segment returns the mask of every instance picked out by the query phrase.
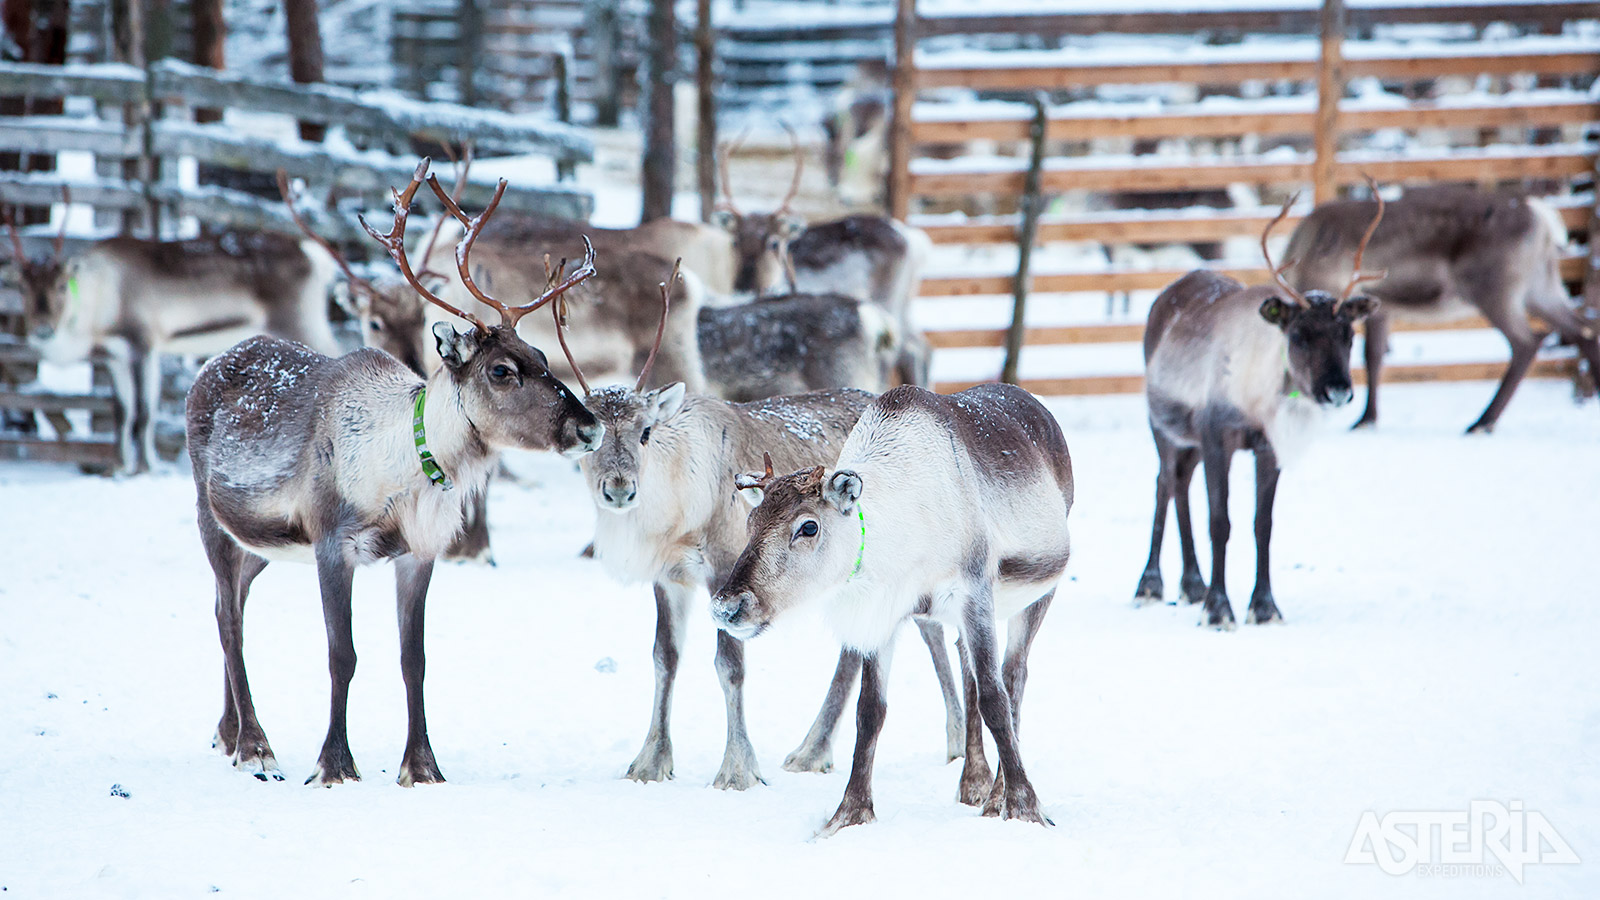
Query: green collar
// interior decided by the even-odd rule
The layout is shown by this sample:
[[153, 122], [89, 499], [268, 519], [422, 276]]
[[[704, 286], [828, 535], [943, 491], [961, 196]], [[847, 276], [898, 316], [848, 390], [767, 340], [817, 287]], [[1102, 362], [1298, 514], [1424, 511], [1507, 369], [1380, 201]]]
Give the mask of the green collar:
[[866, 529], [864, 517], [864, 509], [858, 500], [857, 505], [858, 518], [861, 526], [861, 541], [854, 567], [847, 580], [848, 581], [855, 577], [860, 573], [863, 563], [866, 539]]
[[427, 445], [423, 418], [426, 389], [425, 385], [417, 394], [414, 410], [413, 430], [415, 443], [422, 469], [432, 483], [447, 491], [453, 489], [453, 484], [437, 463]]

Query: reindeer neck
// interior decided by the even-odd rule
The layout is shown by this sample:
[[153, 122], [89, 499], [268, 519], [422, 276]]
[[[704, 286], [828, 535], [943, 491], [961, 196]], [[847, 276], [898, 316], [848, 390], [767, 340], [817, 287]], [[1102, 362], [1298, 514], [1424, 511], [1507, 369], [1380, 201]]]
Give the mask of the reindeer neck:
[[416, 416], [417, 404], [414, 397], [410, 422], [419, 467], [436, 487], [447, 490], [456, 486], [458, 481], [471, 481], [483, 467], [483, 461], [493, 455], [466, 413], [459, 388], [445, 367], [441, 367], [429, 377], [419, 393], [421, 397], [421, 416]]

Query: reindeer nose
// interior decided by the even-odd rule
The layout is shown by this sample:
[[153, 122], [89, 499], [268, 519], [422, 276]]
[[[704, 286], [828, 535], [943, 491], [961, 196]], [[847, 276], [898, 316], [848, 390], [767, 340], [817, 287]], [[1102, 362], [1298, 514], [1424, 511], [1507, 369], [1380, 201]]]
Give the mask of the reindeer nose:
[[636, 498], [637, 494], [636, 482], [614, 475], [608, 477], [603, 483], [601, 491], [604, 500], [609, 504], [615, 507], [622, 507], [632, 504]]
[[733, 624], [744, 611], [747, 605], [754, 601], [754, 595], [748, 591], [742, 591], [731, 596], [720, 592], [712, 599], [711, 612], [714, 619], [721, 625]]
[[583, 446], [585, 452], [597, 450], [603, 441], [605, 430], [603, 423], [595, 421], [590, 423], [580, 424], [575, 429], [577, 438]]
[[33, 329], [31, 337], [33, 341], [41, 343], [49, 341], [53, 336], [54, 328], [47, 324], [39, 324]]
[[1349, 403], [1353, 397], [1353, 390], [1348, 386], [1330, 387], [1327, 392], [1327, 402], [1332, 406], [1337, 407], [1341, 407]]

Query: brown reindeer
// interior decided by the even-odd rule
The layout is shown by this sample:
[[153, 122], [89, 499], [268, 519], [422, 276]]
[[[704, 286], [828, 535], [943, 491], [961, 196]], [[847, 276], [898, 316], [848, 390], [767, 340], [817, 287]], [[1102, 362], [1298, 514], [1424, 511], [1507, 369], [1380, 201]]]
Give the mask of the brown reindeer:
[[[1230, 277], [1203, 270], [1190, 273], [1163, 290], [1151, 307], [1144, 339], [1148, 416], [1160, 461], [1150, 555], [1136, 592], [1137, 604], [1162, 600], [1160, 552], [1169, 501], [1175, 496], [1183, 559], [1182, 592], [1187, 602], [1204, 602], [1207, 625], [1228, 631], [1236, 626], [1224, 582], [1226, 547], [1230, 532], [1228, 497], [1230, 460], [1237, 450], [1253, 450], [1256, 464], [1256, 520], [1257, 577], [1247, 621], [1257, 623], [1282, 621], [1271, 590], [1269, 560], [1273, 503], [1281, 460], [1297, 451], [1319, 408], [1344, 406], [1352, 398], [1350, 355], [1356, 322], [1372, 313], [1377, 301], [1351, 293], [1363, 281], [1379, 278], [1361, 269], [1365, 239], [1356, 246], [1351, 274], [1339, 294], [1294, 290], [1267, 254], [1267, 237], [1295, 201], [1293, 197], [1263, 231], [1261, 247], [1277, 286], [1246, 287]], [[1189, 514], [1189, 484], [1196, 465], [1203, 460], [1209, 505], [1212, 569], [1209, 589], [1200, 576]], [[1384, 216], [1381, 200], [1366, 231], [1368, 238]]]
[[[332, 698], [328, 733], [309, 783], [329, 785], [359, 778], [346, 737], [346, 706], [356, 660], [351, 629], [351, 585], [356, 566], [390, 558], [395, 561], [401, 641], [401, 667], [407, 695], [408, 738], [397, 780], [402, 785], [443, 781], [427, 736], [423, 699], [423, 615], [434, 560], [460, 530], [466, 500], [482, 491], [501, 448], [554, 449], [575, 457], [593, 451], [605, 430], [571, 392], [550, 374], [543, 354], [516, 336], [516, 321], [551, 302], [592, 273], [592, 258], [565, 280], [522, 305], [508, 305], [478, 290], [478, 300], [501, 315], [494, 327], [445, 303], [418, 280], [405, 253], [404, 236], [410, 205], [429, 164], [424, 158], [405, 192], [396, 192], [394, 223], [388, 235], [361, 224], [386, 247], [418, 294], [474, 325], [464, 333], [445, 323], [433, 327], [443, 366], [424, 382], [390, 355], [367, 348], [332, 359], [291, 341], [257, 336], [209, 360], [189, 393], [187, 415], [201, 539], [216, 577], [218, 626], [225, 659], [225, 699], [215, 743], [238, 767], [262, 780], [283, 778], [253, 707], [243, 658], [243, 612], [250, 585], [271, 558], [311, 559], [317, 566], [328, 640]], [[463, 269], [469, 266], [472, 241], [502, 197], [504, 180], [486, 210], [470, 222], [458, 255]], [[435, 179], [428, 179], [437, 196], [448, 199]]]
[[[1367, 320], [1365, 335], [1367, 405], [1356, 427], [1376, 424], [1378, 413], [1377, 397], [1391, 319], [1419, 321], [1459, 318], [1477, 311], [1505, 336], [1511, 348], [1511, 360], [1488, 407], [1468, 431], [1489, 433], [1533, 362], [1543, 337], [1529, 328], [1529, 311], [1576, 345], [1593, 370], [1600, 371], [1600, 312], [1571, 303], [1557, 267], [1565, 233], [1554, 210], [1536, 199], [1460, 187], [1435, 187], [1410, 190], [1389, 205], [1366, 250], [1372, 264], [1387, 273], [1365, 290], [1384, 306]], [[1286, 252], [1288, 281], [1298, 290], [1331, 292], [1350, 279], [1364, 224], [1373, 216], [1375, 200], [1347, 200], [1321, 204], [1296, 227]]]

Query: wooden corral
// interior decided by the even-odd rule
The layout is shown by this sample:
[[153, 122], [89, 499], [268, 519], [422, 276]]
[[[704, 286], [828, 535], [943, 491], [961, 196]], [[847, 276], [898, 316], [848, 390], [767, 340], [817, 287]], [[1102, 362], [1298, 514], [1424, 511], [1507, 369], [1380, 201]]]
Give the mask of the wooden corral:
[[[1600, 72], [1600, 43], [1569, 24], [1598, 17], [1593, 5], [1537, 2], [1366, 5], [1346, 12], [1340, 0], [1305, 9], [1257, 8], [1115, 14], [919, 16], [913, 0], [900, 0], [896, 31], [895, 98], [888, 187], [891, 212], [925, 229], [936, 244], [953, 249], [1015, 244], [1031, 111], [1017, 100], [1042, 90], [1051, 98], [1041, 190], [1120, 198], [1093, 211], [1043, 217], [1037, 243], [1090, 241], [1101, 245], [1202, 244], [1258, 236], [1276, 211], [1275, 202], [1298, 189], [1317, 201], [1335, 198], [1368, 175], [1385, 184], [1453, 182], [1521, 187], [1549, 196], [1575, 239], [1591, 230], [1600, 102], [1589, 89]], [[1187, 46], [1118, 44], [1116, 49], [938, 50], [941, 36], [1018, 35], [1203, 35], [1217, 40]], [[1179, 270], [1042, 271], [1035, 263], [1030, 285], [1033, 293], [1156, 291], [1185, 273]], [[1155, 192], [1220, 191], [1241, 183], [1258, 192], [1263, 202], [1255, 209], [1142, 209], [1137, 197]], [[1026, 346], [1140, 341], [1141, 323], [1028, 328]], [[1010, 294], [1014, 271], [978, 271], [925, 278], [922, 297]], [[1498, 378], [1504, 363], [1486, 362], [1388, 368], [1394, 380]], [[1141, 390], [1141, 378], [1133, 374], [1024, 382], [1042, 394]], [[1215, 101], [1118, 103], [1103, 97], [1129, 96], [1132, 85], [1188, 84]], [[1002, 346], [1004, 329], [963, 329], [928, 333], [935, 348]], [[1223, 140], [1226, 151], [1207, 156], [1148, 153], [1157, 141]], [[1396, 26], [1430, 25], [1450, 37], [1420, 48], [1398, 41]], [[1370, 135], [1389, 130], [1407, 133], [1401, 150], [1370, 149]], [[971, 141], [992, 142], [1015, 153], [975, 158], [961, 150]], [[1563, 273], [1578, 286], [1589, 268], [1585, 253], [1563, 260]], [[1479, 86], [1466, 96], [1437, 96], [1434, 89], [1447, 78]], [[1575, 363], [1542, 360], [1532, 374], [1569, 375]], [[1357, 96], [1348, 87], [1354, 78], [1383, 86], [1379, 96]], [[1253, 267], [1229, 273], [1250, 283], [1266, 280], [1266, 270]], [[1512, 80], [1522, 87], [1563, 88], [1499, 96]], [[1429, 147], [1414, 145], [1417, 131], [1443, 132]], [[1470, 320], [1426, 329], [1483, 328], [1487, 323]], [[1285, 225], [1291, 227], [1311, 206], [1303, 199]], [[1251, 34], [1290, 36], [1252, 44]], [[1094, 148], [1107, 145], [1129, 149], [1109, 155]]]

